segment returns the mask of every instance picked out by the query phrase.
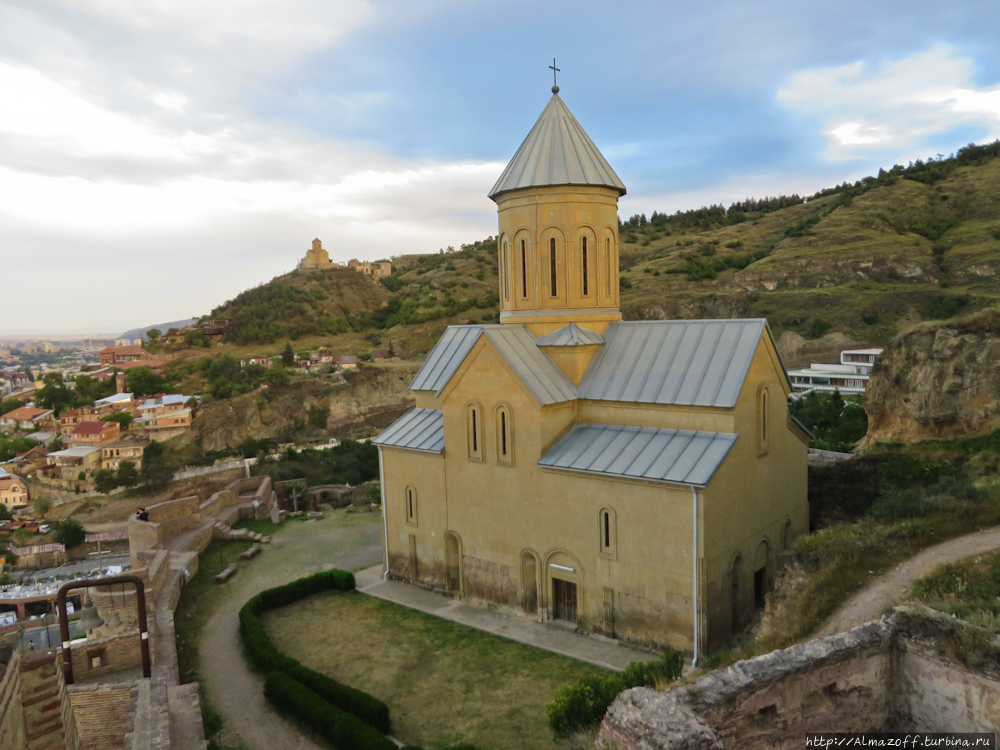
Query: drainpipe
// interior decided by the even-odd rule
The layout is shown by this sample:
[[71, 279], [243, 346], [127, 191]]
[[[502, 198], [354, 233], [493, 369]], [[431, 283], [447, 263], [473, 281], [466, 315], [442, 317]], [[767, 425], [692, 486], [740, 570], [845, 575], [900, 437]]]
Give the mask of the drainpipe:
[[388, 569], [389, 567], [388, 546], [387, 523], [386, 492], [384, 478], [384, 472], [383, 449], [378, 445], [380, 481], [380, 491], [383, 517], [384, 537], [384, 549], [385, 567], [383, 577], [383, 581], [387, 580]]
[[699, 590], [698, 571], [698, 503], [697, 488], [692, 486], [693, 539], [693, 608], [694, 618], [693, 635], [694, 633], [692, 667], [697, 668], [699, 657], [699, 620], [698, 597]]

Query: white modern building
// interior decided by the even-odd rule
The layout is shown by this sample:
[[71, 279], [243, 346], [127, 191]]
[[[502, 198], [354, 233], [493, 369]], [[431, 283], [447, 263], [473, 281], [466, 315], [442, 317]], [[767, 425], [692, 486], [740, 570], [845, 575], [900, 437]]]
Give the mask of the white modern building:
[[843, 395], [859, 395], [864, 393], [876, 358], [882, 353], [883, 349], [842, 350], [840, 357], [840, 364], [812, 364], [808, 369], [787, 370], [793, 390], [801, 393], [815, 390], [831, 392], [839, 390]]

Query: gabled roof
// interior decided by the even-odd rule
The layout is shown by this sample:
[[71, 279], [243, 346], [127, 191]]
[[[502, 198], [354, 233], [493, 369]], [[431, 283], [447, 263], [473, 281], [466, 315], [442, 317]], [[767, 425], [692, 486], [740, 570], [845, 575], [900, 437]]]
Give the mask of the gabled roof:
[[444, 452], [443, 412], [441, 410], [414, 408], [401, 417], [372, 441], [375, 445], [437, 453]]
[[627, 192], [624, 185], [560, 97], [555, 93], [498, 180], [488, 194], [491, 199], [507, 191], [539, 186], [566, 185], [584, 185], [603, 186], [617, 189], [622, 196]]
[[409, 387], [413, 390], [420, 390], [440, 392], [445, 386], [478, 339], [482, 332], [483, 325], [460, 325], [448, 327], [431, 351]]
[[611, 476], [699, 486], [707, 484], [737, 438], [736, 434], [588, 423], [578, 423], [537, 463], [541, 467]]
[[95, 406], [107, 405], [124, 401], [132, 400], [134, 394], [128, 393], [117, 393], [106, 397], [102, 398], [95, 401]]
[[766, 329], [766, 319], [612, 322], [604, 334], [605, 344], [592, 361], [579, 386], [580, 398], [586, 399], [664, 404], [734, 407], [760, 339]]
[[563, 372], [537, 347], [535, 338], [524, 325], [449, 326], [429, 355], [410, 387], [414, 390], [433, 390], [438, 395], [445, 387], [480, 337], [484, 334], [539, 402], [544, 405], [577, 399], [576, 389]]
[[72, 434], [77, 435], [98, 435], [106, 429], [118, 424], [116, 422], [108, 421], [85, 421], [77, 424], [73, 429]]
[[575, 346], [597, 344], [604, 344], [604, 339], [600, 334], [578, 326], [573, 321], [570, 324], [539, 338], [535, 342], [537, 346]]
[[2, 416], [6, 419], [12, 419], [20, 421], [27, 421], [36, 419], [52, 412], [51, 410], [29, 407], [20, 407], [10, 411]]

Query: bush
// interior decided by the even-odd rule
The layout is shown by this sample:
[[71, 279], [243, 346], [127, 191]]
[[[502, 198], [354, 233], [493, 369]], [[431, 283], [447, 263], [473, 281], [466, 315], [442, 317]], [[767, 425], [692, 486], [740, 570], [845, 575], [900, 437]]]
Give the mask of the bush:
[[268, 636], [259, 615], [265, 611], [290, 604], [317, 593], [332, 590], [345, 592], [355, 590], [354, 574], [336, 569], [304, 577], [285, 585], [266, 590], [252, 597], [239, 612], [240, 632], [249, 657], [255, 666], [264, 671], [281, 671], [340, 710], [346, 712], [384, 733], [388, 733], [390, 726], [389, 708], [385, 703], [364, 692], [338, 682], [332, 678], [310, 669], [279, 651]]
[[82, 524], [74, 519], [70, 518], [60, 523], [56, 531], [56, 539], [68, 549], [78, 546], [84, 543], [86, 538], [86, 532]]
[[373, 728], [352, 715], [332, 705], [307, 687], [283, 672], [273, 671], [265, 678], [264, 695], [275, 707], [303, 722], [336, 746], [356, 750], [396, 750], [396, 743], [380, 734]]
[[653, 662], [631, 662], [620, 675], [616, 674], [589, 676], [582, 679], [576, 684], [563, 686], [557, 691], [554, 700], [546, 707], [548, 724], [557, 737], [563, 737], [598, 724], [617, 695], [625, 689], [663, 682], [671, 682], [679, 677], [683, 668], [683, 655], [674, 649], [668, 649], [660, 660]]

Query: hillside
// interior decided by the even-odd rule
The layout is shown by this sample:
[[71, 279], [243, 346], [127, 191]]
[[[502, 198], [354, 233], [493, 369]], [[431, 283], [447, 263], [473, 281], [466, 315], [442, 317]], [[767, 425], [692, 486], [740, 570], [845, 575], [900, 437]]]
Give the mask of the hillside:
[[153, 324], [142, 327], [133, 328], [121, 334], [118, 338], [129, 339], [141, 338], [147, 340], [146, 332], [154, 328], [160, 330], [163, 334], [172, 328], [181, 329], [188, 325], [197, 321], [197, 318], [190, 318], [179, 320], [163, 323]]
[[[879, 176], [825, 190], [805, 200], [796, 196], [744, 201], [730, 206], [630, 218], [621, 225], [622, 310], [626, 319], [767, 316], [790, 366], [816, 361], [852, 344], [882, 345], [920, 322], [973, 312], [999, 301], [1000, 289], [995, 280], [1000, 258], [1000, 143], [962, 148], [956, 156], [880, 171]], [[225, 346], [237, 353], [277, 353], [289, 337], [298, 351], [325, 344], [339, 352], [363, 354], [390, 341], [403, 357], [425, 353], [448, 324], [498, 320], [496, 239], [489, 238], [449, 253], [396, 258], [393, 277], [382, 284], [347, 268], [287, 274], [244, 293], [214, 310], [211, 315], [235, 320]]]

